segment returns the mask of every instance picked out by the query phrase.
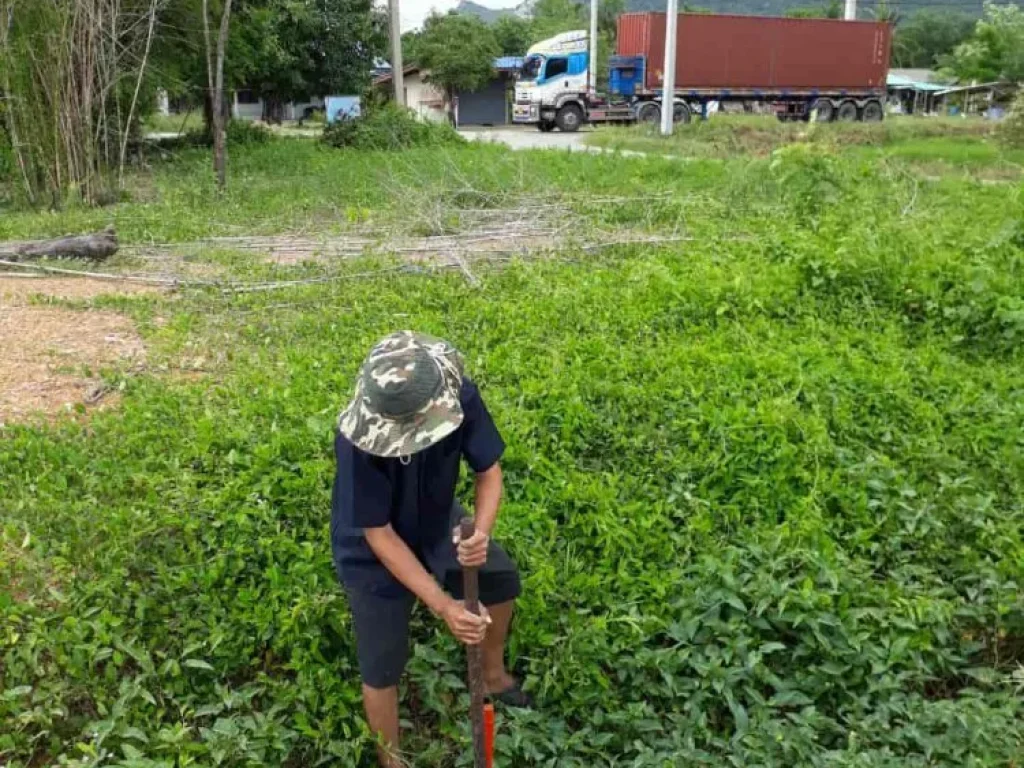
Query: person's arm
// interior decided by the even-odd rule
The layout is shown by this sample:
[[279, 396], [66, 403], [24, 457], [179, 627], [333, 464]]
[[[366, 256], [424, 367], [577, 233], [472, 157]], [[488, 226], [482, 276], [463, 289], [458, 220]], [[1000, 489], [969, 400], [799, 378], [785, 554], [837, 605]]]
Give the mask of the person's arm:
[[475, 474], [475, 498], [474, 505], [476, 530], [490, 536], [497, 520], [498, 512], [503, 491], [503, 478], [500, 463], [496, 463], [486, 471]]
[[475, 645], [482, 641], [491, 620], [484, 609], [479, 617], [467, 611], [461, 601], [457, 601], [446, 594], [426, 570], [407, 545], [389, 525], [364, 529], [365, 538], [372, 551], [393, 576], [422, 601], [434, 613], [444, 619], [455, 637], [463, 643]]
[[463, 453], [475, 476], [475, 532], [473, 537], [461, 542], [457, 526], [452, 539], [457, 545], [458, 560], [463, 567], [479, 567], [485, 565], [490, 536], [495, 526], [503, 488], [502, 472], [499, 464], [505, 445], [475, 384], [466, 377], [459, 397], [464, 410], [463, 435]]
[[496, 463], [488, 469], [475, 475], [475, 531], [472, 537], [462, 542], [457, 528], [452, 537], [457, 545], [458, 559], [461, 565], [468, 567], [482, 567], [486, 562], [489, 540], [497, 519], [503, 488], [503, 482], [500, 464]]
[[485, 612], [480, 618], [466, 611], [461, 603], [445, 594], [390, 524], [392, 504], [392, 489], [390, 480], [381, 460], [356, 449], [348, 440], [339, 435], [336, 441], [339, 477], [336, 481], [335, 501], [338, 515], [349, 527], [359, 529], [373, 553], [394, 577], [420, 599], [436, 614], [444, 618], [452, 632], [460, 641], [469, 644], [480, 643], [489, 620]]

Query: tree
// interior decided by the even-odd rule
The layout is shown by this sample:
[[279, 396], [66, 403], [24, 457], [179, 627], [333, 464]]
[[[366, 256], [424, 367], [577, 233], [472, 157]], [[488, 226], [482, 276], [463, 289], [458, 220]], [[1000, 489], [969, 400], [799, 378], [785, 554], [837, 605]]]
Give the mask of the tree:
[[991, 82], [1000, 80], [1014, 82], [1024, 81], [1024, 12], [1016, 5], [1000, 5], [986, 3], [984, 17], [977, 22], [972, 36], [956, 47], [945, 63], [952, 72], [963, 81]]
[[511, 56], [523, 56], [530, 46], [535, 42], [532, 24], [529, 20], [514, 15], [506, 14], [499, 17], [491, 26], [500, 51], [500, 55]]
[[29, 203], [60, 206], [71, 192], [90, 204], [112, 200], [111, 177], [122, 180], [130, 139], [137, 137], [139, 119], [147, 105], [146, 83], [154, 37], [165, 3], [155, 0], [0, 0], [0, 121], [24, 196]]
[[878, 0], [877, 4], [871, 9], [870, 14], [875, 20], [889, 22], [894, 25], [898, 24], [901, 18], [901, 15], [897, 4], [900, 0]]
[[[267, 118], [278, 119], [284, 102], [340, 93], [356, 93], [363, 89], [370, 76], [373, 59], [385, 52], [386, 32], [384, 16], [373, 7], [371, 0], [233, 0], [234, 22], [230, 26], [224, 70], [224, 93], [243, 87], [255, 89], [268, 107]], [[169, 0], [170, 6], [154, 48], [162, 79], [161, 85], [172, 96], [203, 102], [208, 131], [212, 132], [212, 111], [202, 38], [192, 33], [202, 13], [201, 0]]]
[[[421, 33], [418, 31], [410, 31], [401, 34], [402, 57], [405, 65], [420, 64], [419, 60]], [[391, 60], [390, 47], [388, 45], [388, 59]]]
[[533, 20], [532, 25], [535, 40], [545, 39], [564, 32], [580, 29], [587, 29], [589, 25], [587, 14], [587, 6], [573, 0], [538, 0], [533, 8], [532, 16]]
[[365, 87], [375, 57], [384, 50], [386, 36], [383, 16], [374, 11], [371, 0], [241, 0], [236, 31], [232, 36], [231, 49], [242, 53], [235, 75], [247, 86], [254, 89], [264, 100], [264, 119], [280, 122], [285, 102], [304, 101], [314, 96], [359, 92]]
[[974, 19], [962, 13], [925, 9], [916, 13], [897, 26], [893, 43], [893, 63], [895, 67], [914, 68], [929, 68], [939, 66], [941, 59], [951, 54], [956, 47], [971, 36], [975, 23]]
[[494, 76], [493, 61], [499, 54], [500, 50], [492, 30], [477, 17], [452, 12], [446, 15], [432, 14], [425, 22], [420, 40], [419, 60], [421, 66], [429, 71], [428, 81], [440, 87], [444, 94], [450, 119], [454, 118], [451, 108], [456, 91], [474, 91], [486, 85]]
[[820, 6], [801, 7], [789, 9], [785, 12], [785, 16], [789, 18], [818, 18], [839, 19], [843, 17], [843, 7], [839, 0], [831, 0]]
[[232, 4], [232, 0], [223, 0], [220, 16], [220, 24], [215, 48], [211, 39], [209, 15], [209, 0], [202, 0], [202, 19], [209, 91], [212, 103], [213, 163], [218, 190], [223, 191], [226, 187], [227, 150], [226, 143], [226, 124], [227, 118], [224, 94], [224, 63], [226, 55]]

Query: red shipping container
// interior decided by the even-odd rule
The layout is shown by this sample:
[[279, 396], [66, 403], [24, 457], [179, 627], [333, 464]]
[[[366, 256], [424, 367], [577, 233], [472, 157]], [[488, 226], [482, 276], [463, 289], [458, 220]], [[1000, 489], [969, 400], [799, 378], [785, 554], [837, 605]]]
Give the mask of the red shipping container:
[[[860, 91], [884, 89], [889, 66], [892, 27], [886, 22], [798, 19], [731, 15], [679, 14], [677, 28], [676, 89], [759, 91], [801, 90], [816, 91]], [[618, 20], [617, 52], [620, 56], [646, 56], [645, 88], [654, 90], [662, 88], [665, 52], [666, 14], [654, 12], [622, 14]]]

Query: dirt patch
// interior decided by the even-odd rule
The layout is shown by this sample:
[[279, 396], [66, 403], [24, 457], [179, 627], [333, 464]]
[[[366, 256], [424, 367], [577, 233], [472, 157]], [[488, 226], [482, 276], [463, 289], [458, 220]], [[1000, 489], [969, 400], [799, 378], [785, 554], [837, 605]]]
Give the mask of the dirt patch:
[[159, 287], [146, 285], [77, 278], [22, 277], [0, 274], [0, 309], [12, 306], [24, 306], [30, 303], [31, 298], [38, 295], [60, 299], [89, 299], [100, 296], [113, 295], [129, 295], [158, 292]]
[[141, 363], [145, 356], [145, 349], [131, 322], [121, 314], [108, 311], [76, 311], [53, 307], [0, 305], [0, 425], [26, 420], [37, 415], [51, 417], [70, 410], [78, 404], [93, 405], [99, 402], [104, 394], [98, 374], [101, 369], [130, 367]]
[[16, 541], [0, 535], [0, 573], [4, 574], [4, 578], [0, 580], [0, 587], [13, 601], [23, 603], [34, 602], [38, 605], [53, 603], [52, 592], [60, 588], [61, 580], [58, 574], [59, 568], [55, 568], [52, 563], [47, 563], [28, 547], [31, 538], [26, 535], [21, 545]]
[[966, 168], [939, 161], [930, 162], [915, 162], [913, 165], [919, 176], [926, 181], [935, 182], [952, 178], [975, 182], [985, 185], [992, 185], [1016, 183], [1024, 176], [1024, 168], [1008, 164], [983, 167]]

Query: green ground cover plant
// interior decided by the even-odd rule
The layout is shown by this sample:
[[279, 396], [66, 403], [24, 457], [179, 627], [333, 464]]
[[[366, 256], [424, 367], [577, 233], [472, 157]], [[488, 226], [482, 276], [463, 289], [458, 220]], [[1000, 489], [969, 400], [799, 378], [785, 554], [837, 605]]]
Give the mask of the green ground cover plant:
[[590, 144], [615, 149], [625, 149], [698, 158], [714, 157], [723, 158], [739, 154], [766, 155], [783, 146], [798, 142], [809, 142], [841, 147], [898, 148], [911, 144], [930, 149], [934, 157], [947, 157], [950, 146], [987, 147], [989, 157], [1002, 155], [995, 137], [994, 124], [980, 119], [891, 117], [880, 123], [834, 123], [830, 124], [782, 123], [770, 116], [729, 114], [712, 116], [706, 121], [695, 120], [689, 124], [677, 125], [672, 138], [660, 137], [657, 126], [642, 125], [628, 128], [601, 127], [587, 138]]
[[[264, 293], [224, 294], [215, 289], [91, 301], [130, 314], [151, 349], [151, 372], [108, 375], [124, 396], [118, 408], [48, 426], [8, 425], [0, 434], [0, 759], [10, 766], [373, 765], [362, 716], [349, 615], [331, 567], [327, 530], [332, 426], [367, 347], [387, 330], [413, 326], [461, 345], [507, 440], [505, 505], [498, 531], [526, 578], [511, 653], [540, 709], [499, 718], [499, 766], [1011, 766], [1024, 751], [1019, 669], [1024, 660], [1024, 443], [1024, 209], [1017, 185], [980, 183], [957, 173], [924, 180], [910, 161], [884, 151], [798, 143], [770, 155], [688, 163], [650, 158], [509, 153], [490, 146], [375, 154], [282, 140], [235, 150], [231, 166], [243, 177], [217, 207], [206, 179], [191, 180], [207, 156], [188, 153], [153, 168], [153, 195], [107, 209], [131, 242], [228, 232], [247, 221], [272, 232], [315, 221], [338, 223], [408, 214], [409, 192], [467, 207], [504, 206], [519, 195], [561, 195], [587, 225], [685, 235], [687, 240], [584, 252], [567, 245], [544, 259], [475, 267], [479, 289], [454, 270], [436, 273], [386, 260], [279, 267], [276, 276], [332, 276], [329, 282]], [[469, 755], [463, 656], [433, 619], [421, 613], [404, 694], [408, 761], [415, 766], [465, 766]], [[7, 235], [37, 233], [100, 220], [103, 212], [80, 209], [46, 215], [15, 212], [0, 221]], [[162, 376], [161, 365], [200, 355], [221, 361], [198, 381]], [[241, 279], [267, 270], [236, 253], [206, 255]]]

